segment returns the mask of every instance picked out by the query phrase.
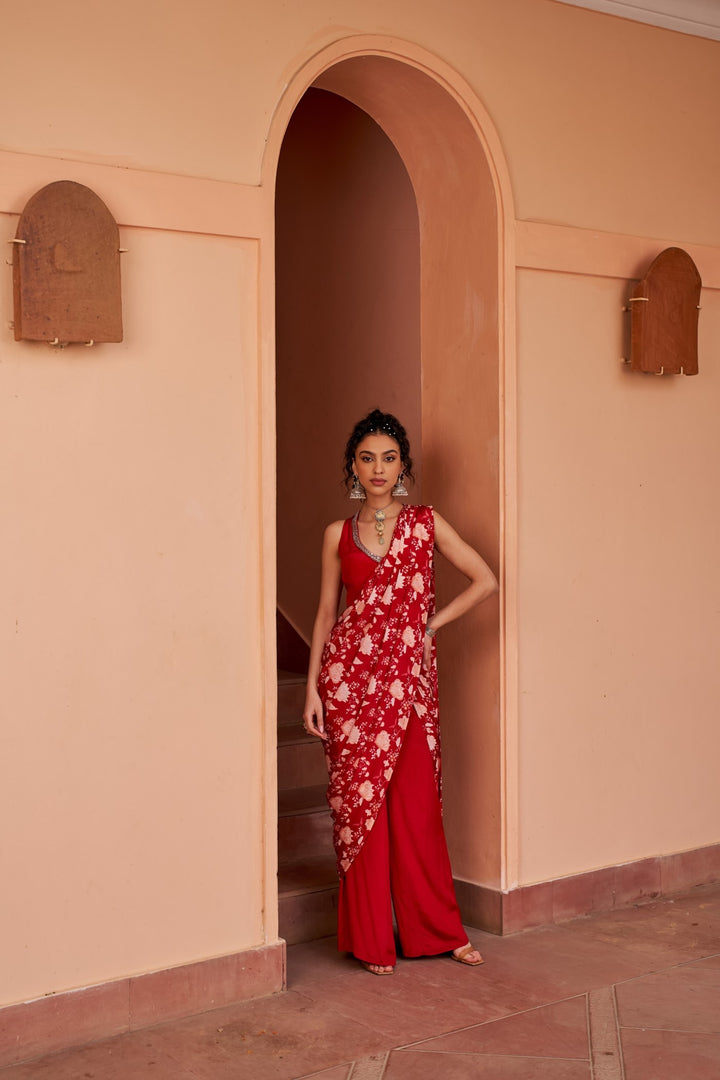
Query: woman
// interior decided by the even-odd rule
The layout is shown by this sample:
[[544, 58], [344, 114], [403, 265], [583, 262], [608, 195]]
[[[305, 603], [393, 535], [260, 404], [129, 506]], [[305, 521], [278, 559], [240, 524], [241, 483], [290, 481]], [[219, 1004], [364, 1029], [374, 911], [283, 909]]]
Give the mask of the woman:
[[[440, 811], [440, 773], [435, 632], [495, 592], [498, 582], [485, 562], [431, 507], [400, 504], [398, 496], [407, 494], [402, 480], [413, 475], [406, 431], [394, 416], [375, 410], [356, 425], [346, 446], [345, 471], [351, 497], [363, 501], [354, 517], [328, 525], [324, 535], [320, 599], [313, 632], [303, 722], [307, 732], [323, 739], [329, 770], [328, 800], [334, 817], [334, 837], [340, 877], [338, 948], [350, 952], [374, 975], [392, 974], [396, 958], [392, 921], [393, 905], [404, 956], [451, 954], [455, 960], [477, 967], [483, 960], [464, 935], [455, 896]], [[435, 546], [469, 581], [467, 588], [441, 610], [434, 610], [433, 550]], [[344, 584], [348, 606], [337, 620], [338, 599]]]

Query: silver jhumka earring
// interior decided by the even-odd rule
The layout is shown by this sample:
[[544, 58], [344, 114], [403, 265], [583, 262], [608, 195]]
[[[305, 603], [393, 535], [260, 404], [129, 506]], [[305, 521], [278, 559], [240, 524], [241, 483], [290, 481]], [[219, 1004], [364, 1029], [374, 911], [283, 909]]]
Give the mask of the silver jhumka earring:
[[349, 496], [350, 499], [363, 500], [367, 499], [365, 490], [361, 484], [357, 475], [353, 474], [353, 484]]
[[391, 495], [394, 497], [407, 496], [408, 492], [404, 484], [404, 472], [401, 472], [392, 490]]

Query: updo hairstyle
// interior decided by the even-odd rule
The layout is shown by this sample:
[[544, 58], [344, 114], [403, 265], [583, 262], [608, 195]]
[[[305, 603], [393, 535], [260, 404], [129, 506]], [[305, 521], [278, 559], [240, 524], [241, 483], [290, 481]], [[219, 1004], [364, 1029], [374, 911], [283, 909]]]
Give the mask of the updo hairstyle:
[[383, 412], [376, 408], [356, 424], [349, 438], [345, 449], [344, 482], [348, 489], [353, 483], [353, 464], [357, 446], [367, 436], [373, 434], [385, 434], [391, 437], [398, 445], [400, 451], [402, 463], [402, 471], [404, 475], [414, 481], [409, 442], [405, 429], [394, 415]]

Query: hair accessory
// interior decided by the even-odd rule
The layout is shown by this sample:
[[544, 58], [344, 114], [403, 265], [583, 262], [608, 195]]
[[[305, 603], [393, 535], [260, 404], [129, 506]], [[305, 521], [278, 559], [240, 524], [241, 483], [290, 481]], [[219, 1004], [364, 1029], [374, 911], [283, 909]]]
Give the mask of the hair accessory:
[[361, 484], [357, 475], [353, 474], [353, 482], [351, 490], [349, 494], [349, 499], [366, 500], [366, 494], [365, 490]]
[[403, 496], [407, 496], [408, 492], [404, 484], [404, 472], [401, 471], [391, 493], [393, 497]]

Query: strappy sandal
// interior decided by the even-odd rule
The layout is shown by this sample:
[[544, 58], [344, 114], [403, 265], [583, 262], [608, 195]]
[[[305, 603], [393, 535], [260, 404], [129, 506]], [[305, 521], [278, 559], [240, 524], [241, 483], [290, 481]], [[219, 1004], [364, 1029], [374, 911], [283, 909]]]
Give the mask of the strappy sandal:
[[452, 959], [468, 966], [479, 966], [485, 963], [482, 957], [478, 960], [470, 960], [466, 958], [471, 954], [478, 951], [470, 942], [464, 947], [456, 952], [451, 952]]
[[384, 965], [373, 964], [372, 963], [361, 960], [359, 962], [364, 969], [373, 975], [380, 976], [392, 975], [394, 972], [393, 968], [384, 971], [380, 970], [374, 970], [374, 968], [386, 966]]

